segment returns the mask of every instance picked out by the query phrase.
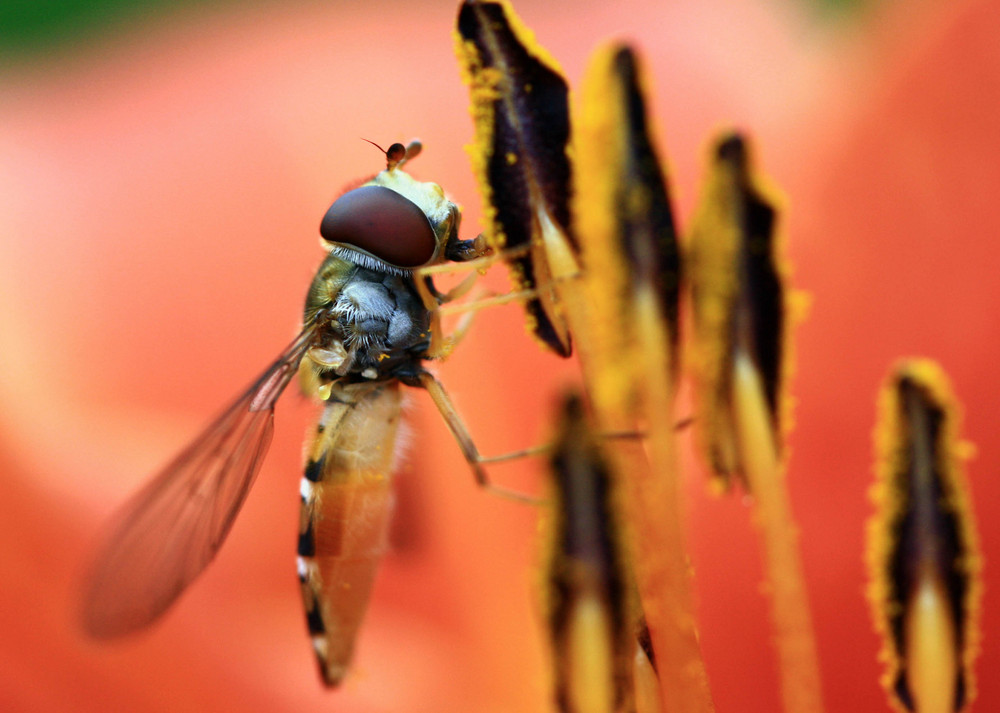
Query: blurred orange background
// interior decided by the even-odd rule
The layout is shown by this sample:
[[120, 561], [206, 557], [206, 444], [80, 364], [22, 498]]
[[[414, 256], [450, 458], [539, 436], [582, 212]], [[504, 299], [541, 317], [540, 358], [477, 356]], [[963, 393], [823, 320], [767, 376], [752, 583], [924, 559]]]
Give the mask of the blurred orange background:
[[[547, 710], [548, 692], [535, 586], [536, 512], [480, 493], [425, 394], [414, 393], [394, 550], [386, 559], [361, 639], [355, 673], [337, 693], [322, 691], [308, 644], [294, 568], [301, 440], [313, 411], [294, 394], [282, 400], [271, 455], [219, 559], [158, 627], [134, 640], [102, 646], [84, 640], [75, 623], [80, 576], [108, 515], [284, 347], [296, 328], [306, 287], [322, 256], [316, 242], [319, 218], [343, 185], [381, 168], [380, 155], [360, 137], [384, 144], [419, 136], [426, 150], [409, 170], [439, 183], [465, 208], [465, 236], [478, 232], [480, 207], [464, 150], [472, 130], [450, 36], [456, 12], [451, 2], [241, 4], [173, 15], [50, 57], [6, 64], [0, 106], [0, 462], [0, 710], [191, 710], [490, 711]], [[716, 129], [734, 125], [752, 133], [763, 168], [787, 194], [786, 233], [795, 286], [813, 294], [812, 309], [798, 333], [789, 481], [801, 538], [829, 711], [885, 711], [864, 587], [863, 552], [876, 387], [896, 357], [925, 354], [942, 362], [966, 408], [965, 436], [978, 447], [969, 472], [987, 568], [977, 709], [1000, 707], [1000, 682], [985, 674], [996, 666], [997, 600], [992, 553], [1000, 551], [1000, 527], [989, 512], [1000, 496], [998, 348], [1000, 344], [999, 211], [1000, 9], [987, 0], [887, 4], [832, 24], [819, 24], [797, 5], [729, 0], [603, 3], [583, 2], [518, 3], [519, 14], [577, 83], [593, 46], [609, 36], [632, 38], [648, 60], [656, 119], [683, 226], [697, 193], [706, 143]], [[688, 446], [689, 531], [705, 655], [718, 711], [774, 711], [780, 706], [756, 541], [745, 502], [706, 496], [705, 479]], [[575, 371], [534, 348], [514, 308], [481, 313], [467, 341], [439, 371], [485, 454], [515, 449], [544, 440], [552, 395]], [[539, 489], [538, 463], [497, 467], [496, 479], [525, 491]]]

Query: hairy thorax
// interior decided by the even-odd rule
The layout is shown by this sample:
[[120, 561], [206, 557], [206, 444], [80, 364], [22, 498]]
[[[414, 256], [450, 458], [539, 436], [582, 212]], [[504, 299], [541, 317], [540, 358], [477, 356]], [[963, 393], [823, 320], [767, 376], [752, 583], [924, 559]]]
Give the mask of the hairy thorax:
[[306, 320], [320, 320], [320, 339], [307, 353], [299, 370], [304, 391], [327, 400], [331, 382], [363, 383], [398, 378], [404, 381], [417, 370], [429, 343], [429, 315], [417, 294], [410, 274], [399, 271], [365, 267], [337, 253], [331, 253], [315, 277], [308, 294], [305, 314]]

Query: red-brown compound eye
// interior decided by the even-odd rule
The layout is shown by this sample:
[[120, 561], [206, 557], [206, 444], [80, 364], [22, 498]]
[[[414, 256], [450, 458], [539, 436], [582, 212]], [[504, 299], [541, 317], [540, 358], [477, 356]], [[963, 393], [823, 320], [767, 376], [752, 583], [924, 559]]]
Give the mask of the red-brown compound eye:
[[424, 265], [432, 258], [436, 245], [435, 235], [427, 217], [417, 205], [397, 192], [382, 186], [363, 186], [341, 195], [329, 208], [321, 223], [320, 234], [327, 241], [358, 247], [394, 266], [409, 268]]

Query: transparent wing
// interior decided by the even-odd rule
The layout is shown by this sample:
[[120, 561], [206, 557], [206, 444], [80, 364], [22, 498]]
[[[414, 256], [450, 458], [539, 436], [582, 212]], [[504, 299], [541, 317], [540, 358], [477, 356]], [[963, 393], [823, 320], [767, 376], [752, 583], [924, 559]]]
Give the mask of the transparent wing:
[[144, 627], [161, 615], [216, 555], [248, 493], [269, 446], [273, 430], [274, 404], [295, 373], [302, 357], [313, 341], [315, 321], [311, 322], [265, 372], [160, 473], [125, 505], [116, 519], [91, 573], [84, 599], [83, 624], [88, 634], [100, 638], [119, 636]]

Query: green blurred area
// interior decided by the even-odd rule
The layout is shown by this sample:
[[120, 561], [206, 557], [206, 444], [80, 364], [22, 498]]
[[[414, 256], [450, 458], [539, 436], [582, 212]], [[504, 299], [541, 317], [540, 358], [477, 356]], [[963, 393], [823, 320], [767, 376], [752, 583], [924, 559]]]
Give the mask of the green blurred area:
[[181, 12], [227, 4], [224, 0], [0, 0], [0, 55], [29, 55], [53, 51], [90, 43], [103, 37], [127, 32], [132, 28]]
[[114, 32], [124, 24], [148, 18], [151, 14], [176, 4], [164, 0], [144, 2], [133, 0], [1, 0], [0, 6], [0, 49], [5, 53], [26, 53], [54, 48], [66, 44], [72, 44], [101, 33]]
[[[231, 4], [234, 0], [0, 0], [0, 55], [30, 55], [68, 48], [98, 40], [102, 37], [129, 31], [132, 27], [179, 13]], [[797, 0], [809, 7], [818, 20], [830, 20], [874, 3], [877, 0]]]

